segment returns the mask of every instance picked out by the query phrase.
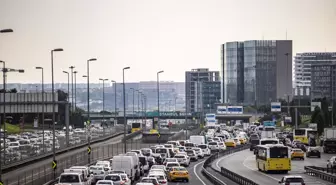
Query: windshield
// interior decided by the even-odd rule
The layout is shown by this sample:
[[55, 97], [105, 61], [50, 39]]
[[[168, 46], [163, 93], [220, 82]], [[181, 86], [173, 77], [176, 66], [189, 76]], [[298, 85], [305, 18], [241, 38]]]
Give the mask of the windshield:
[[142, 165], [146, 165], [147, 163], [146, 158], [144, 157], [139, 157], [139, 159]]
[[132, 123], [132, 128], [140, 128], [141, 124], [142, 123]]
[[304, 136], [305, 134], [305, 130], [303, 129], [295, 129], [294, 134], [297, 136]]
[[163, 148], [157, 148], [155, 151], [155, 153], [167, 153], [167, 149]]
[[194, 144], [192, 143], [185, 143], [185, 147], [194, 147]]
[[61, 175], [59, 182], [62, 183], [76, 183], [80, 182], [79, 179], [79, 175]]
[[295, 182], [299, 182], [300, 183], [304, 182], [302, 178], [287, 178], [285, 182], [288, 183]]
[[167, 167], [179, 166], [179, 164], [177, 163], [169, 163], [168, 162]]
[[105, 180], [120, 181], [120, 179], [121, 181], [120, 176], [114, 175], [109, 175], [111, 176], [107, 176], [106, 175]]
[[217, 145], [217, 142], [210, 142], [209, 145]]
[[185, 158], [185, 156], [181, 155], [175, 155], [175, 158]]
[[160, 175], [151, 175], [148, 177], [155, 177], [159, 180], [164, 180], [165, 179], [164, 176]]
[[274, 131], [276, 129], [273, 127], [266, 127], [265, 126], [264, 131]]
[[278, 141], [274, 140], [267, 140], [259, 142], [262, 144], [260, 145], [273, 144], [278, 144]]
[[151, 179], [147, 178], [148, 179], [142, 179], [141, 182], [153, 183], [154, 185], [156, 182], [156, 180], [155, 179]]
[[202, 149], [206, 149], [207, 147], [207, 145], [198, 145], [198, 147]]
[[104, 184], [111, 185], [111, 182], [102, 181], [104, 182], [99, 182], [96, 184]]
[[271, 148], [270, 149], [270, 158], [287, 158], [288, 156], [288, 148], [286, 147], [273, 147]]

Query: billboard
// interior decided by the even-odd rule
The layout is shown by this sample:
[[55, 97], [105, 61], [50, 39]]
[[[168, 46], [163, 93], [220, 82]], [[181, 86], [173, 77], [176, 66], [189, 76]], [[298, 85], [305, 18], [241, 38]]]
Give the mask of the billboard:
[[243, 106], [227, 106], [227, 110], [226, 114], [243, 114]]
[[320, 107], [321, 109], [321, 102], [311, 102], [311, 112], [313, 112], [314, 111], [316, 106]]
[[217, 106], [217, 114], [226, 114], [227, 110], [227, 106]]
[[271, 102], [271, 112], [281, 112], [281, 103], [279, 102]]

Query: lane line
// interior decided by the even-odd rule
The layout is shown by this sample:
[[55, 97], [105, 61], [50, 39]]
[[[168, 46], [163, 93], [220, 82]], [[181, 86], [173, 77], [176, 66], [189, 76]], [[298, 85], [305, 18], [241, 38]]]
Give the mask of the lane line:
[[257, 170], [252, 168], [247, 165], [246, 164], [247, 159], [252, 158], [250, 157], [254, 157], [254, 155], [250, 156], [248, 156], [248, 157], [244, 159], [243, 164], [244, 167], [252, 171], [254, 171], [265, 176], [274, 180], [278, 182], [281, 180], [279, 179], [278, 179], [269, 175], [266, 174], [262, 172], [260, 172]]
[[194, 166], [194, 173], [195, 175], [203, 185], [206, 185], [206, 183], [204, 183], [204, 182], [199, 176], [196, 171], [198, 165], [202, 164], [203, 163], [205, 162], [203, 161], [202, 161], [198, 163]]

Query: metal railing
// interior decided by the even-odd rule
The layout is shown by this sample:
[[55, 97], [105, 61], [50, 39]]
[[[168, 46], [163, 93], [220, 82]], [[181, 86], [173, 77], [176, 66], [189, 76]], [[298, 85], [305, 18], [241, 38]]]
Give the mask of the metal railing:
[[327, 168], [314, 166], [305, 166], [304, 168], [306, 172], [304, 172], [308, 175], [317, 177], [321, 179], [329, 182], [336, 183], [336, 169], [331, 168]]
[[[1, 161], [3, 164], [3, 171], [6, 172], [13, 170], [13, 168], [17, 168], [19, 166], [26, 165], [48, 157], [52, 155], [52, 151], [44, 151], [46, 152], [41, 151], [38, 153], [35, 152], [33, 148], [27, 152], [23, 152], [19, 150], [17, 152], [21, 153], [21, 152], [25, 154], [25, 155], [20, 155], [20, 157], [8, 158], [13, 155], [10, 155], [6, 154], [6, 161]], [[123, 127], [119, 126], [114, 126], [116, 127], [110, 127], [103, 130], [103, 132], [94, 133], [92, 139], [94, 139], [90, 142], [93, 143], [103, 141], [110, 138], [123, 131]], [[61, 140], [60, 148], [56, 150], [56, 154], [60, 154], [68, 151], [83, 147], [87, 145], [87, 140], [86, 135], [84, 139], [84, 137], [78, 137], [79, 139], [74, 143], [67, 147], [63, 142], [67, 142], [65, 140]], [[2, 152], [2, 160], [4, 154]], [[77, 138], [77, 136], [74, 137]]]
[[221, 175], [227, 178], [240, 185], [258, 185], [258, 184], [240, 175], [229, 170], [224, 167], [221, 167], [221, 171], [219, 171], [211, 166], [210, 164], [217, 159], [227, 155], [241, 151], [247, 149], [249, 149], [250, 145], [249, 144], [247, 145], [241, 145], [234, 148], [228, 148], [228, 149], [224, 151], [218, 152], [212, 155], [204, 162], [202, 170], [203, 175], [211, 182], [216, 185], [226, 185], [223, 181], [217, 178], [216, 175], [211, 174], [207, 169], [207, 168], [211, 168], [216, 174]]
[[[46, 164], [41, 165], [38, 167], [27, 170], [23, 172], [17, 172], [13, 171], [13, 174], [8, 174], [8, 176], [3, 177], [4, 184], [9, 185], [32, 185], [51, 184], [55, 181], [54, 176], [54, 172], [51, 166], [51, 162]], [[108, 160], [117, 155], [124, 153], [124, 143], [119, 142], [114, 144], [107, 144], [95, 147], [92, 147], [91, 152], [90, 160], [92, 165], [99, 160]], [[57, 164], [57, 168], [55, 171], [56, 178], [66, 169], [72, 166], [84, 166], [88, 165], [88, 155], [87, 150], [69, 154], [69, 156], [61, 157], [56, 156]], [[127, 141], [127, 151], [140, 149], [143, 148], [148, 148], [154, 144], [146, 143], [142, 143], [141, 140], [142, 139], [136, 140], [131, 139]], [[199, 134], [200, 131], [196, 129], [189, 132], [189, 135], [195, 134]], [[182, 135], [179, 139], [184, 139], [186, 135]]]

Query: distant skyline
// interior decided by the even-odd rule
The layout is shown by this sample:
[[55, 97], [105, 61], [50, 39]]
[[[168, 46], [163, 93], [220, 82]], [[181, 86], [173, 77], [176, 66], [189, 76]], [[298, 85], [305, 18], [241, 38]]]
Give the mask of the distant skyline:
[[21, 1], [17, 0], [0, 0], [0, 29], [12, 28], [14, 33], [0, 34], [0, 60], [5, 60], [8, 68], [22, 68], [26, 70], [25, 74], [8, 73], [8, 83], [40, 83], [42, 74], [35, 67], [40, 66], [45, 68], [45, 83], [51, 83], [50, 64], [50, 49], [62, 47], [65, 51], [55, 54], [55, 82], [67, 83], [67, 76], [61, 72], [68, 69], [73, 64], [78, 72], [77, 79], [78, 83], [85, 83], [85, 79], [80, 76], [86, 74], [86, 60], [93, 57], [98, 57], [98, 61], [92, 62], [90, 67], [90, 83], [98, 83], [98, 78], [107, 78], [122, 82], [122, 68], [128, 66], [132, 68], [125, 73], [125, 82], [151, 81], [156, 80], [156, 72], [162, 70], [166, 71], [160, 75], [160, 80], [181, 82], [185, 80], [185, 71], [195, 68], [207, 68], [220, 71], [220, 45], [226, 42], [249, 40], [286, 40], [293, 40], [293, 56], [299, 52], [313, 52], [336, 51], [336, 0], [278, 0], [274, 1], [264, 0], [242, 1], [218, 0], [102, 0], [98, 1], [80, 0], [52, 0], [48, 1], [38, 0]]

